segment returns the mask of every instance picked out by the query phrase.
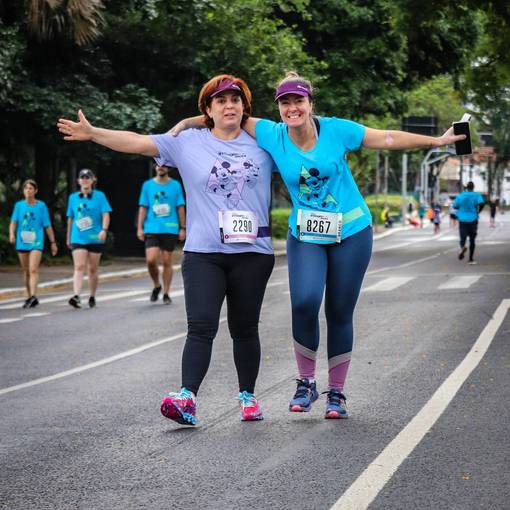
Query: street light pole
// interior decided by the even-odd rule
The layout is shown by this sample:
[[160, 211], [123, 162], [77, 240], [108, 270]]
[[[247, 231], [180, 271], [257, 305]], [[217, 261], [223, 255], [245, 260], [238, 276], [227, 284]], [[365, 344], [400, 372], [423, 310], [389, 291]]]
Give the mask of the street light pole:
[[408, 155], [405, 151], [402, 156], [402, 199], [401, 204], [402, 224], [405, 224], [406, 212], [407, 190], [407, 175], [408, 159]]

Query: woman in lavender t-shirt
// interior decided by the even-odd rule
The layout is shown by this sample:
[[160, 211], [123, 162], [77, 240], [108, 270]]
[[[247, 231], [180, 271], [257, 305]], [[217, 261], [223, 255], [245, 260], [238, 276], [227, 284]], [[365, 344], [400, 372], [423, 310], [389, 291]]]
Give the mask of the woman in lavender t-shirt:
[[120, 152], [141, 154], [154, 157], [158, 164], [177, 167], [182, 177], [187, 197], [186, 239], [182, 264], [188, 327], [182, 362], [182, 387], [179, 393], [170, 393], [162, 400], [161, 411], [164, 416], [184, 425], [197, 424], [195, 398], [209, 365], [213, 341], [218, 329], [221, 306], [226, 296], [228, 308], [228, 323], [233, 342], [234, 359], [239, 379], [239, 397], [242, 420], [261, 420], [263, 415], [253, 393], [260, 363], [260, 347], [258, 327], [261, 306], [266, 286], [274, 264], [274, 259], [269, 230], [270, 182], [274, 164], [271, 157], [241, 128], [251, 113], [251, 93], [244, 81], [231, 75], [218, 75], [202, 86], [198, 102], [208, 129], [190, 129], [177, 138], [168, 134], [148, 135], [98, 128], [91, 125], [80, 110], [78, 123], [61, 118], [57, 125], [65, 140], [90, 140]]

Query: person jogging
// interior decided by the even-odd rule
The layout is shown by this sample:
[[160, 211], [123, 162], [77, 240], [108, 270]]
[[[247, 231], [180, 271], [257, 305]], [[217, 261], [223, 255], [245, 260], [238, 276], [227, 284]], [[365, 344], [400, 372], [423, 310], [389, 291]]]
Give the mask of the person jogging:
[[50, 248], [52, 256], [56, 256], [58, 251], [54, 232], [50, 220], [48, 209], [45, 203], [36, 199], [38, 188], [37, 184], [33, 179], [28, 179], [22, 185], [24, 199], [16, 202], [11, 218], [9, 229], [9, 242], [15, 246], [23, 273], [25, 287], [27, 291], [27, 298], [21, 308], [33, 308], [38, 306], [37, 290], [39, 277], [38, 272], [44, 248], [44, 232], [46, 232], [50, 241]]
[[94, 308], [96, 304], [96, 293], [98, 285], [98, 271], [100, 261], [104, 248], [110, 221], [111, 207], [104, 193], [94, 188], [97, 180], [91, 169], [83, 169], [79, 171], [78, 180], [80, 190], [70, 195], [68, 200], [67, 215], [67, 245], [72, 252], [74, 270], [73, 275], [73, 288], [74, 294], [68, 301], [73, 308], [81, 308], [81, 293], [85, 270], [87, 269], [90, 293], [88, 301], [89, 308]]
[[477, 263], [474, 259], [475, 245], [475, 240], [477, 235], [478, 223], [478, 216], [484, 206], [484, 201], [480, 193], [474, 191], [474, 184], [471, 180], [466, 186], [466, 190], [458, 195], [454, 202], [454, 207], [457, 211], [457, 215], [459, 223], [460, 249], [458, 256], [459, 261], [463, 259], [467, 250], [466, 243], [467, 238], [469, 238], [469, 264], [473, 265]]
[[[172, 277], [172, 254], [178, 240], [183, 241], [185, 237], [185, 215], [184, 206], [185, 202], [181, 185], [178, 181], [170, 178], [168, 167], [156, 165], [156, 176], [144, 182], [140, 195], [138, 220], [137, 237], [145, 243], [146, 260], [149, 273], [153, 283], [153, 289], [150, 296], [150, 302], [157, 302], [160, 292], [163, 291], [163, 304], [171, 304], [171, 299], [169, 294]], [[162, 277], [163, 285], [160, 284], [160, 277], [158, 263], [159, 255], [163, 266]]]
[[61, 118], [57, 125], [66, 140], [90, 140], [118, 151], [155, 157], [158, 164], [178, 167], [182, 177], [187, 199], [186, 239], [182, 264], [188, 331], [182, 358], [182, 384], [180, 392], [168, 394], [162, 401], [161, 412], [165, 417], [185, 425], [196, 425], [196, 396], [209, 367], [213, 342], [218, 330], [221, 307], [226, 297], [228, 326], [233, 340], [234, 360], [238, 376], [241, 419], [245, 421], [260, 420], [263, 416], [254, 392], [260, 364], [259, 317], [266, 285], [275, 263], [269, 228], [270, 185], [274, 162], [242, 128], [251, 113], [251, 92], [244, 81], [231, 75], [218, 75], [207, 82], [200, 91], [198, 105], [208, 129], [190, 130], [178, 138], [165, 134], [151, 136], [98, 128], [91, 125], [80, 110], [78, 123]]
[[[365, 272], [371, 256], [372, 240], [371, 215], [357, 187], [346, 160], [346, 155], [362, 146], [380, 149], [404, 149], [441, 146], [463, 139], [463, 135], [454, 136], [452, 127], [442, 137], [436, 138], [403, 132], [372, 129], [351, 121], [332, 117], [313, 117], [313, 89], [309, 81], [291, 72], [277, 85], [275, 97], [283, 123], [250, 117], [243, 127], [246, 131], [256, 138], [258, 145], [271, 154], [289, 191], [293, 205], [289, 220], [287, 247], [294, 344], [294, 349], [299, 374], [296, 391], [289, 404], [289, 410], [296, 412], [309, 411], [318, 397], [315, 378], [316, 357], [319, 344], [319, 326], [318, 315], [325, 290], [329, 373], [325, 418], [348, 418], [343, 391], [351, 356], [353, 340], [353, 314]], [[200, 124], [200, 117], [182, 120], [171, 130], [171, 134], [181, 136], [180, 131]]]

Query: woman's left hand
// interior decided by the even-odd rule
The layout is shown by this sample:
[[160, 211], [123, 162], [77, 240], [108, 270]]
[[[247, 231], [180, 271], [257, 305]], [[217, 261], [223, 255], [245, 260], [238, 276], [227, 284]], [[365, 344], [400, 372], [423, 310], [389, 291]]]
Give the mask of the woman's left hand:
[[107, 236], [107, 233], [104, 229], [100, 231], [98, 235], [99, 240], [103, 242], [105, 241]]
[[450, 127], [442, 136], [438, 138], [438, 146], [450, 145], [453, 144], [458, 141], [466, 139], [466, 135], [455, 135], [453, 131], [453, 127]]
[[52, 243], [50, 247], [51, 254], [52, 256], [56, 256], [58, 252], [58, 247], [56, 243]]
[[179, 231], [178, 237], [179, 241], [184, 241], [186, 238], [186, 230], [181, 228]]

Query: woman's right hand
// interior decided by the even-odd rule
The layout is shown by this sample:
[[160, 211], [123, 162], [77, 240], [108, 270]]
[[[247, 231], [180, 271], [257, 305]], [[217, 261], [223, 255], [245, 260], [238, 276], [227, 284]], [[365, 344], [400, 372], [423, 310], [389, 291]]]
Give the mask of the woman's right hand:
[[175, 137], [182, 131], [188, 129], [187, 123], [187, 119], [184, 119], [180, 121], [175, 125], [168, 131], [169, 134]]
[[86, 118], [81, 109], [78, 112], [79, 121], [75, 122], [67, 119], [59, 119], [57, 126], [60, 132], [65, 135], [63, 140], [74, 141], [84, 141], [92, 139], [92, 130], [93, 128]]
[[14, 236], [11, 232], [9, 236], [9, 241], [11, 244], [15, 244], [16, 240], [15, 234]]
[[139, 240], [143, 242], [144, 240], [144, 233], [143, 229], [139, 229], [141, 228], [137, 229], [137, 236]]

